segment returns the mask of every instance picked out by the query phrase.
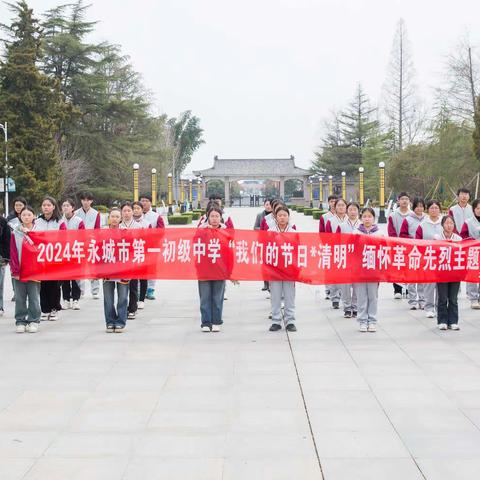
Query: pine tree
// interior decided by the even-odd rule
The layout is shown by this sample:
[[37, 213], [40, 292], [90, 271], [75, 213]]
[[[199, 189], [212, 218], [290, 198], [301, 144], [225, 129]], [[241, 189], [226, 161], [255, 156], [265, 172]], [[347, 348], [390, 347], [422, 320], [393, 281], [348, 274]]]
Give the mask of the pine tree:
[[0, 109], [9, 125], [10, 140], [9, 144], [11, 164], [13, 168], [12, 174], [17, 186], [17, 192], [25, 196], [32, 205], [37, 205], [45, 194], [58, 195], [61, 189], [61, 181], [58, 149], [56, 139], [59, 124], [64, 113], [64, 104], [57, 82], [40, 71], [37, 65], [41, 58], [42, 35], [39, 23], [25, 1], [23, 0], [9, 6], [15, 17], [12, 24], [4, 28], [9, 35], [9, 40], [5, 42], [6, 50], [5, 60], [0, 65]]

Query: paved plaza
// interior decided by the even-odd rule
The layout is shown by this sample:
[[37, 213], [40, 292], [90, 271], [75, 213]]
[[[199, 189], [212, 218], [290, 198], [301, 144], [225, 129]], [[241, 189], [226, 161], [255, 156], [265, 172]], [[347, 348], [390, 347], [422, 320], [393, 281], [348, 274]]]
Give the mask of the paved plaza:
[[[324, 288], [297, 284], [297, 333], [269, 332], [269, 304], [259, 282], [245, 282], [238, 286], [228, 285], [222, 333], [208, 335], [200, 331], [197, 283], [186, 281], [163, 281], [157, 283], [157, 300], [149, 302], [123, 334], [105, 334], [102, 304], [86, 295], [80, 311], [61, 312], [59, 322], [42, 322], [38, 334], [15, 335], [10, 280], [6, 280], [6, 314], [0, 321], [0, 480], [319, 480], [477, 480], [480, 467], [480, 314], [468, 308], [463, 287], [459, 332], [438, 332], [434, 320], [425, 318], [424, 312], [410, 312], [405, 300], [394, 300], [391, 285], [381, 286], [378, 333], [360, 334], [353, 319], [345, 319], [323, 299]], [[258, 209], [229, 209], [237, 228], [252, 228]], [[317, 222], [300, 214], [293, 214], [299, 230], [317, 230]]]

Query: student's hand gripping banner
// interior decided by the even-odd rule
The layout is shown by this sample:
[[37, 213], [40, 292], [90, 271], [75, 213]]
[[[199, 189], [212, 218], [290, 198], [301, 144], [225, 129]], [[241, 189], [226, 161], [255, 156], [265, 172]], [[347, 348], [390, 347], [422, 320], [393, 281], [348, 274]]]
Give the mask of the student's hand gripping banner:
[[281, 233], [244, 230], [180, 228], [173, 229], [116, 230], [112, 229], [44, 232], [33, 232], [29, 234], [31, 242], [24, 241], [22, 249], [21, 280], [115, 279], [240, 280], [295, 281], [312, 284], [342, 284], [368, 282], [422, 283], [456, 281], [479, 282], [480, 241], [468, 241], [458, 242], [409, 240], [363, 235], [311, 233]]

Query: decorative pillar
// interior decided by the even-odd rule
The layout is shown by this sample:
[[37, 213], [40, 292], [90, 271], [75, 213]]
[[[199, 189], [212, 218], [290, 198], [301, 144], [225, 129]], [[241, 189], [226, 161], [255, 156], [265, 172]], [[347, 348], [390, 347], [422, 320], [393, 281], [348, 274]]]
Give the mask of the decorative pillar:
[[185, 201], [185, 188], [184, 181], [181, 179], [179, 180], [180, 184], [180, 201], [182, 205]]
[[311, 177], [309, 180], [309, 188], [310, 200], [309, 205], [310, 203], [310, 208], [313, 208], [313, 180]]
[[173, 202], [173, 197], [172, 193], [173, 184], [172, 173], [169, 173], [168, 176], [167, 186], [168, 190], [168, 203], [170, 209]]
[[344, 171], [341, 173], [342, 177], [342, 197], [345, 201], [346, 199], [347, 194], [346, 189], [346, 172]]
[[330, 175], [328, 177], [328, 192], [329, 196], [333, 195], [333, 177], [334, 176]]
[[157, 201], [157, 170], [154, 168], [152, 168], [151, 173], [151, 183], [152, 207], [156, 209]]
[[189, 201], [191, 205], [193, 201], [193, 188], [192, 179], [190, 179], [189, 182]]
[[359, 203], [362, 208], [364, 207], [364, 167], [359, 167]]
[[385, 210], [385, 163], [380, 161], [379, 166], [379, 205], [380, 211], [378, 221], [378, 223], [386, 223]]
[[140, 164], [137, 163], [133, 164], [133, 198], [135, 202], [139, 200], [139, 165]]
[[319, 209], [323, 210], [323, 178], [321, 175], [319, 178]]

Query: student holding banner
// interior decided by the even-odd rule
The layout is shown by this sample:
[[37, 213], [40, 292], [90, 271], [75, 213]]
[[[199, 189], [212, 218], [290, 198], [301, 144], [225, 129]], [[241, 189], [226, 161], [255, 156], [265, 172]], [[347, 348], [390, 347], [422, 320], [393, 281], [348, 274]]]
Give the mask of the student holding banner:
[[28, 233], [35, 230], [35, 212], [31, 207], [25, 206], [20, 214], [19, 218], [20, 222], [15, 228], [11, 236], [10, 251], [10, 267], [15, 290], [15, 309], [16, 333], [37, 333], [41, 316], [40, 299], [40, 281], [20, 281], [20, 268], [22, 260], [22, 246], [25, 241], [28, 241]]
[[[441, 205], [439, 201], [435, 200], [431, 200], [427, 202], [427, 215], [417, 228], [415, 236], [416, 239], [433, 240], [438, 240], [442, 238], [443, 231], [441, 209]], [[435, 318], [436, 314], [437, 294], [437, 289], [435, 283], [428, 283], [424, 285], [425, 306], [425, 310], [427, 318]]]

